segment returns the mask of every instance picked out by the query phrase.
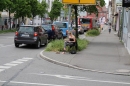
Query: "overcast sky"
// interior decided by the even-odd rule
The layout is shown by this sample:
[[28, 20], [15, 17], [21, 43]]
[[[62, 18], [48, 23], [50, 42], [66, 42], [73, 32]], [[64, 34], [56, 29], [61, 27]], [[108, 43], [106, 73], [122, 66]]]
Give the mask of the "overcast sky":
[[108, 6], [109, 0], [105, 0], [106, 4], [106, 6]]

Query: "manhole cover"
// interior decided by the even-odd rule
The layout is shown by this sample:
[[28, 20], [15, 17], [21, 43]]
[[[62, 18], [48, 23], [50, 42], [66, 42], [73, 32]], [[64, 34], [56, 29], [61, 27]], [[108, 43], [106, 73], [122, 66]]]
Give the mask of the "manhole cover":
[[130, 70], [124, 69], [120, 69], [116, 71], [118, 72], [125, 73], [129, 73], [130, 71]]

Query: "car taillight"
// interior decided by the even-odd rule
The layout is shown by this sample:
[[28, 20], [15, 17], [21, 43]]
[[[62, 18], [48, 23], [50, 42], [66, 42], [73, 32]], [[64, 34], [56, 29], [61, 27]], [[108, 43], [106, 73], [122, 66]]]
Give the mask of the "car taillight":
[[18, 32], [16, 30], [15, 35], [18, 36]]
[[34, 32], [34, 36], [38, 36], [38, 33], [36, 32]]

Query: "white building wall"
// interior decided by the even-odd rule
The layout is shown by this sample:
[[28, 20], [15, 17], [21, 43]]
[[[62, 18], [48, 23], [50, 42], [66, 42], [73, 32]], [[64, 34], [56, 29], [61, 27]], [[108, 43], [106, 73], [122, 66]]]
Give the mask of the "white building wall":
[[130, 54], [130, 22], [129, 24], [130, 20], [130, 9], [127, 13], [126, 9], [124, 9], [124, 16], [123, 29], [123, 37], [122, 41], [124, 42], [124, 45], [127, 49]]

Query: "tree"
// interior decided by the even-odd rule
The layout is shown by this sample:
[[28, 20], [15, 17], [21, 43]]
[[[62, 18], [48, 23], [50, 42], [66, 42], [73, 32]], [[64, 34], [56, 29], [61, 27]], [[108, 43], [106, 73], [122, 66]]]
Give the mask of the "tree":
[[39, 9], [39, 4], [38, 0], [28, 0], [28, 4], [30, 5], [31, 9], [31, 15], [33, 19], [32, 23], [34, 23], [34, 17], [39, 14], [38, 11], [39, 13], [38, 7]]
[[60, 16], [61, 9], [63, 6], [63, 4], [58, 0], [54, 0], [53, 4], [52, 5], [51, 10], [49, 14], [49, 16], [52, 22], [53, 22], [53, 20], [58, 18], [58, 16]]
[[15, 12], [15, 16], [14, 14], [15, 18], [19, 18], [22, 17], [22, 22], [24, 22], [24, 17], [31, 17], [31, 6], [29, 4], [28, 0], [15, 0], [14, 4], [15, 2], [15, 5], [13, 9]]
[[43, 0], [40, 4], [39, 2], [38, 9], [38, 14], [40, 15], [41, 19], [41, 24], [42, 22], [42, 18], [44, 17], [45, 13], [49, 12], [47, 10], [48, 6], [46, 2], [44, 1], [46, 0]]
[[68, 9], [68, 5], [66, 4], [65, 3], [62, 9], [64, 12], [64, 20], [66, 18], [69, 10]]
[[15, 12], [13, 10], [14, 5], [12, 0], [5, 0], [4, 4], [5, 2], [5, 8], [4, 9], [9, 12], [9, 18], [10, 28], [11, 30], [11, 13]]
[[6, 0], [0, 0], [0, 11], [4, 11], [2, 10], [6, 8]]
[[[89, 6], [83, 5], [85, 6], [82, 6], [80, 10], [82, 11], [86, 11], [91, 14], [91, 13], [95, 13], [98, 17], [98, 10], [96, 6], [98, 5], [87, 5]], [[101, 7], [105, 6], [105, 1], [103, 0], [98, 0], [100, 1], [100, 5]]]

